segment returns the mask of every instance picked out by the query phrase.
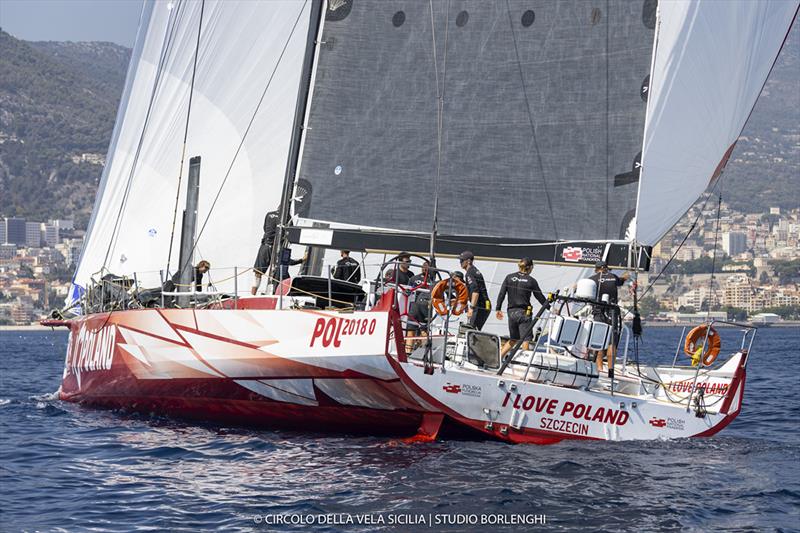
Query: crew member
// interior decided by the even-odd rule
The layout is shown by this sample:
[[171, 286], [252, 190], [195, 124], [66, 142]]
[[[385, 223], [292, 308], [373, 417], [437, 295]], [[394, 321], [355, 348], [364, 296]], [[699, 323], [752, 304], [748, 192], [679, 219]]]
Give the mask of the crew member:
[[[404, 252], [395, 257], [398, 263], [397, 268], [393, 268], [386, 273], [385, 280], [386, 283], [394, 283], [397, 285], [410, 285], [410, 280], [415, 276], [409, 268], [411, 261], [410, 254]], [[395, 272], [396, 274], [396, 280], [395, 277]]]
[[430, 262], [426, 260], [422, 262], [421, 273], [416, 275], [411, 278], [409, 284], [415, 288], [432, 288], [435, 283], [434, 274], [430, 270]]
[[308, 252], [306, 252], [302, 259], [291, 259], [291, 249], [288, 247], [283, 247], [279, 253], [279, 263], [275, 273], [275, 278], [273, 281], [273, 287], [277, 287], [280, 282], [286, 279], [290, 278], [289, 271], [289, 267], [305, 263], [308, 257]]
[[491, 305], [483, 276], [479, 270], [474, 266], [474, 254], [470, 251], [463, 251], [459, 257], [461, 268], [465, 270], [465, 276], [467, 288], [469, 295], [469, 308], [467, 312], [469, 322], [476, 330], [481, 330], [489, 316]]
[[508, 293], [508, 314], [509, 340], [505, 342], [500, 354], [501, 358], [509, 351], [514, 344], [524, 336], [524, 342], [521, 349], [528, 350], [528, 341], [532, 339], [532, 310], [531, 295], [542, 305], [546, 304], [546, 299], [541, 290], [537, 281], [530, 274], [533, 268], [533, 261], [528, 258], [523, 258], [518, 263], [518, 272], [509, 274], [502, 283], [498, 296], [496, 308], [496, 316], [499, 320], [503, 320], [502, 306], [505, 298]]
[[[202, 280], [205, 273], [209, 272], [211, 263], [205, 260], [201, 260], [192, 270], [192, 278], [190, 284], [193, 283], [197, 292], [202, 292]], [[190, 292], [189, 287], [182, 287], [180, 282], [181, 274], [180, 270], [164, 283], [161, 290], [164, 292]], [[169, 306], [174, 306], [176, 301], [173, 297], [169, 302]]]
[[[412, 342], [418, 339], [412, 338], [419, 335], [423, 339], [427, 337], [430, 321], [430, 317], [432, 312], [430, 298], [430, 292], [426, 290], [417, 291], [417, 296], [409, 311], [407, 323], [406, 351], [410, 352], [419, 344]], [[464, 283], [464, 278], [462, 272], [453, 272], [452, 277]], [[449, 293], [445, 290], [445, 297], [451, 299], [457, 298], [457, 294], [453, 291]]]
[[358, 261], [350, 257], [350, 250], [341, 250], [341, 258], [337, 263], [332, 278], [358, 284], [361, 280], [361, 275]]
[[264, 231], [258, 251], [254, 266], [254, 284], [251, 290], [251, 295], [256, 295], [262, 280], [262, 276], [268, 271], [271, 261], [271, 253], [277, 230], [279, 215], [278, 210], [268, 212], [265, 218], [263, 228]]
[[[617, 305], [618, 299], [618, 287], [623, 285], [629, 279], [629, 272], [619, 276], [609, 271], [607, 263], [599, 260], [595, 265], [595, 274], [589, 277], [597, 284], [597, 300], [608, 304]], [[613, 377], [613, 373], [616, 345], [619, 338], [620, 318], [617, 313], [616, 325], [609, 308], [598, 305], [594, 305], [593, 310], [593, 320], [605, 323], [614, 326], [613, 339], [605, 352], [609, 377]], [[602, 371], [603, 361], [603, 351], [597, 351], [596, 362], [598, 371]], [[607, 294], [607, 300], [603, 297]]]

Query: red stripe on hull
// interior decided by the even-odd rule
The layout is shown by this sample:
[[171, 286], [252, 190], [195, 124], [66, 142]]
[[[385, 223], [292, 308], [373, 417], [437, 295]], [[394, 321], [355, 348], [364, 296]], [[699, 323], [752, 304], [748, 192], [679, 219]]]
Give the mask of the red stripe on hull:
[[148, 414], [157, 413], [189, 420], [264, 428], [281, 428], [317, 432], [354, 433], [377, 435], [405, 436], [414, 434], [422, 419], [421, 413], [406, 411], [387, 411], [347, 406], [303, 406], [265, 400], [256, 400], [225, 398], [207, 398], [164, 395], [157, 397], [113, 396], [74, 396], [69, 398], [62, 395], [62, 399], [73, 401], [90, 407], [121, 409]]

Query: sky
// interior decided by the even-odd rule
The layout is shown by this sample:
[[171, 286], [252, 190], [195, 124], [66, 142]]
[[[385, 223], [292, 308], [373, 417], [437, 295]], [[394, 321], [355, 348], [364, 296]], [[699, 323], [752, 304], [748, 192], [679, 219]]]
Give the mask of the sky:
[[22, 40], [37, 41], [109, 41], [128, 47], [133, 46], [138, 26], [142, 0], [0, 0], [0, 27], [5, 31]]

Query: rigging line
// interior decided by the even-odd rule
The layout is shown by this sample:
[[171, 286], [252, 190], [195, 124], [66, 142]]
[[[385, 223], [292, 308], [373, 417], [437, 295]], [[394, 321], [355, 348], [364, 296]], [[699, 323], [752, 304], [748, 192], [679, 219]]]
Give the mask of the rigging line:
[[604, 235], [609, 235], [608, 229], [609, 223], [610, 199], [609, 195], [610, 163], [610, 129], [609, 125], [610, 103], [609, 78], [609, 73], [610, 53], [609, 49], [610, 43], [610, 25], [611, 17], [609, 0], [606, 0], [606, 19], [605, 46], [605, 112], [605, 123], [606, 151], [605, 156], [606, 170], [604, 183], [604, 187], [606, 195], [605, 224]]
[[510, 7], [509, 0], [506, 0], [506, 4], [510, 27], [515, 53], [517, 63], [525, 101], [528, 119], [537, 160], [538, 167], [541, 174], [543, 187], [547, 201], [554, 232], [554, 239], [558, 240], [558, 231], [555, 220], [553, 207], [547, 185], [541, 153], [539, 147], [529, 99], [527, 93], [527, 88], [521, 63]]
[[[713, 295], [715, 295], [713, 287], [714, 287], [715, 268], [717, 252], [718, 237], [720, 226], [720, 220], [722, 196], [722, 187], [720, 182], [718, 197], [718, 204], [716, 222], [712, 260], [712, 264], [711, 275], [709, 279], [709, 301]], [[711, 301], [707, 302], [707, 309], [706, 320], [708, 320], [710, 316], [711, 306]]]
[[[222, 181], [200, 229], [195, 238], [191, 251], [189, 255], [192, 255], [207, 224], [230, 174], [247, 137], [274, 77], [291, 40], [309, 0], [305, 0], [292, 27], [289, 35], [283, 47], [276, 63], [253, 113]], [[181, 269], [185, 265], [180, 265]]]
[[699, 220], [709, 200], [713, 195], [714, 191], [720, 183], [721, 177], [715, 183], [711, 191], [707, 196], [692, 224], [686, 234], [665, 265], [653, 281], [649, 283], [647, 287], [640, 297], [640, 301], [647, 295], [654, 285], [666, 271], [688, 238], [692, 233], [696, 227]]
[[121, 220], [126, 207], [133, 181], [133, 177], [141, 152], [154, 103], [156, 94], [160, 85], [161, 76], [163, 72], [167, 57], [172, 46], [178, 20], [184, 12], [180, 10], [183, 4], [180, 0], [175, 9], [175, 14], [171, 26], [165, 34], [161, 57], [159, 59], [149, 101], [147, 110], [131, 168], [112, 232], [103, 262], [103, 266], [101, 270], [106, 268], [108, 261], [110, 255], [115, 246], [115, 242], [121, 227]]
[[[175, 230], [182, 179], [182, 174], [184, 165], [188, 135], [194, 90], [199, 52], [200, 41], [202, 30], [205, 0], [201, 0], [201, 4], [196, 43], [191, 80], [189, 90], [188, 106], [185, 127], [181, 157], [178, 178], [172, 224], [168, 252], [168, 257], [165, 271], [169, 276], [169, 269], [174, 238]], [[192, 252], [186, 260], [191, 262]], [[180, 265], [180, 272], [186, 265]]]
[[447, 46], [449, 29], [447, 22], [447, 15], [450, 9], [450, 0], [448, 0], [445, 10], [445, 25], [444, 48], [442, 76], [441, 87], [439, 82], [437, 48], [434, 13], [433, 6], [433, 0], [430, 0], [429, 5], [430, 5], [432, 37], [433, 45], [432, 49], [435, 75], [437, 99], [437, 163], [434, 190], [434, 205], [430, 252], [431, 260], [434, 260], [435, 246], [435, 237], [438, 231], [438, 215], [439, 193], [440, 178], [441, 174], [444, 100], [446, 77]]

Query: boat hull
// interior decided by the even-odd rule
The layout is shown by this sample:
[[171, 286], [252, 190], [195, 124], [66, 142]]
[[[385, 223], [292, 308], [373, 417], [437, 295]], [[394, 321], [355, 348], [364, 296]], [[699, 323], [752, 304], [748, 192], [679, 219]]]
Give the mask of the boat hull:
[[618, 440], [651, 440], [711, 436], [726, 427], [740, 412], [745, 384], [746, 351], [734, 355], [722, 369], [707, 374], [697, 382], [709, 394], [704, 394], [704, 403], [709, 409], [701, 414], [693, 403], [687, 408], [688, 393], [683, 395], [683, 402], [671, 402], [664, 398], [662, 388], [643, 396], [565, 387], [495, 375], [491, 373], [464, 370], [454, 366], [443, 369], [438, 364], [432, 373], [427, 371], [419, 361], [402, 361], [389, 357], [390, 362], [408, 391], [432, 410], [437, 410], [451, 420], [481, 432], [490, 437], [512, 443], [550, 444], [567, 439]]
[[97, 407], [119, 409], [221, 423], [318, 431], [354, 432], [376, 434], [413, 434], [419, 425], [424, 411], [399, 381], [385, 357], [392, 328], [388, 311], [343, 313], [315, 311], [254, 309], [181, 310], [173, 309], [142, 309], [90, 315], [69, 321], [70, 334], [60, 394], [61, 399]]

